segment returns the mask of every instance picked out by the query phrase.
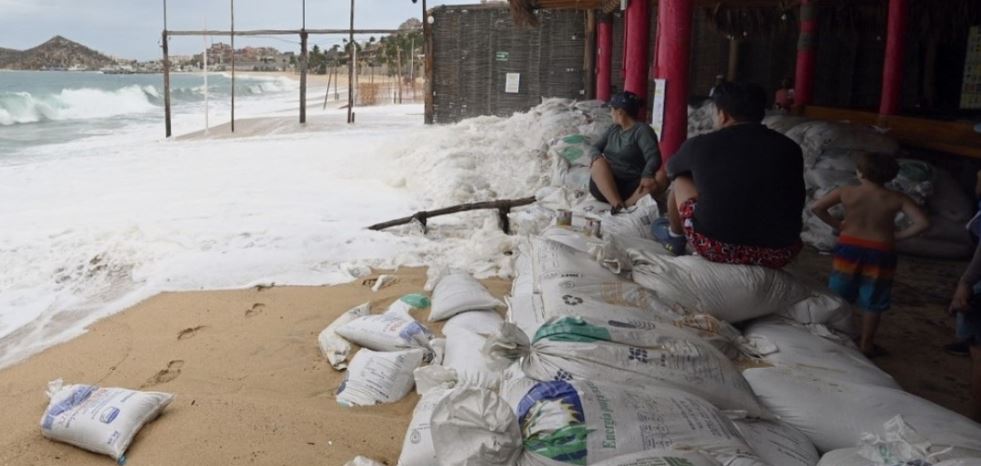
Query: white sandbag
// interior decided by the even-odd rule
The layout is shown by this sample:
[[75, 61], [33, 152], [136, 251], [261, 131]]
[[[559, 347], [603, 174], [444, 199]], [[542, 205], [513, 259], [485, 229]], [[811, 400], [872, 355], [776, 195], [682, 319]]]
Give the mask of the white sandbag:
[[809, 438], [794, 427], [778, 421], [771, 421], [747, 419], [739, 419], [732, 421], [754, 453], [763, 461], [773, 466], [815, 466], [821, 457]]
[[781, 316], [805, 325], [816, 324], [822, 325], [849, 336], [857, 335], [850, 304], [838, 296], [830, 292], [822, 290], [811, 290], [810, 294], [805, 298], [793, 304], [778, 311], [776, 315]]
[[700, 398], [675, 390], [635, 390], [587, 381], [553, 381], [536, 384], [523, 398], [516, 412], [493, 391], [459, 386], [439, 402], [433, 414], [433, 438], [439, 464], [443, 466], [486, 465], [531, 465], [594, 464], [620, 456], [661, 448], [682, 447], [709, 455], [724, 463], [738, 457], [753, 457], [732, 424], [719, 410]]
[[858, 447], [833, 450], [823, 456], [818, 466], [879, 466], [912, 465], [928, 466], [942, 464], [981, 464], [981, 452], [960, 449], [935, 446], [905, 422], [902, 416], [896, 416], [884, 425], [885, 437], [868, 434], [861, 436]]
[[418, 348], [400, 351], [373, 351], [364, 347], [355, 355], [350, 364], [344, 380], [337, 390], [336, 399], [338, 403], [347, 406], [369, 406], [379, 404], [396, 402], [406, 396], [414, 387], [413, 371], [421, 365], [427, 354], [426, 350]]
[[660, 215], [656, 201], [650, 196], [643, 196], [635, 206], [614, 215], [607, 213], [601, 217], [601, 228], [603, 237], [615, 235], [627, 237], [634, 237], [648, 239], [653, 239], [651, 225]]
[[524, 397], [539, 381], [528, 377], [521, 368], [520, 362], [516, 362], [503, 371], [500, 387], [498, 392], [502, 399], [506, 402], [516, 411], [520, 402]]
[[500, 385], [502, 369], [498, 368], [490, 368], [482, 353], [487, 337], [481, 335], [465, 329], [459, 328], [444, 332], [446, 336], [446, 351], [443, 362], [444, 367], [452, 369], [456, 372], [458, 385], [472, 385], [496, 390]]
[[671, 257], [645, 250], [631, 249], [629, 253], [633, 260], [633, 278], [635, 282], [653, 291], [659, 300], [670, 305], [677, 305], [692, 313], [705, 313], [726, 321], [735, 323], [775, 313], [805, 298], [810, 294], [810, 290], [789, 273], [764, 267], [714, 263], [696, 256]]
[[961, 189], [960, 185], [948, 171], [934, 167], [934, 173], [933, 186], [934, 190], [927, 202], [927, 206], [930, 213], [955, 223], [964, 224], [974, 215], [975, 206], [970, 197]]
[[414, 373], [417, 388], [420, 392], [421, 396], [415, 408], [404, 438], [401, 452], [396, 466], [434, 466], [438, 464], [432, 439], [431, 426], [432, 413], [437, 403], [450, 392], [454, 382], [446, 380], [437, 380], [441, 377], [437, 366], [427, 366], [417, 369]]
[[395, 351], [412, 348], [427, 348], [432, 335], [428, 330], [406, 313], [389, 311], [383, 314], [362, 316], [354, 319], [336, 329], [337, 334], [350, 341], [363, 347], [377, 351]]
[[351, 343], [336, 333], [336, 331], [339, 327], [357, 318], [370, 315], [370, 303], [365, 303], [345, 312], [325, 328], [318, 336], [318, 341], [321, 353], [329, 362], [335, 370], [344, 370], [347, 366], [347, 358], [351, 349]]
[[387, 314], [395, 314], [399, 315], [410, 316], [412, 311], [426, 308], [431, 306], [431, 300], [426, 296], [419, 293], [413, 293], [404, 295], [390, 305], [385, 312]]
[[346, 466], [388, 466], [385, 463], [360, 455], [344, 464]]
[[801, 116], [794, 116], [782, 114], [772, 114], [765, 117], [763, 121], [763, 124], [773, 130], [785, 135], [789, 130], [798, 125], [805, 122], [812, 121], [809, 118]]
[[[654, 293], [637, 284], [619, 277], [584, 253], [576, 250], [564, 244], [540, 238], [532, 238], [531, 244], [536, 293], [541, 295], [542, 314], [544, 318], [572, 315], [599, 318], [612, 318], [624, 320], [645, 320], [676, 317], [677, 313], [655, 297]], [[528, 326], [521, 326], [528, 334]]]
[[117, 460], [122, 459], [134, 437], [145, 424], [155, 419], [176, 397], [172, 394], [157, 392], [143, 392], [120, 388], [102, 388], [92, 385], [64, 385], [62, 379], [49, 382], [47, 393], [50, 400], [40, 422], [42, 435], [47, 438], [79, 447], [92, 452], [109, 456]]
[[492, 367], [506, 367], [520, 359], [522, 369], [529, 377], [539, 380], [599, 380], [631, 386], [653, 385], [681, 390], [703, 398], [723, 409], [744, 411], [753, 416], [763, 417], [768, 414], [756, 399], [747, 383], [727, 357], [695, 334], [669, 322], [601, 320], [567, 316], [552, 319], [540, 328], [532, 341], [516, 327], [510, 324], [502, 325], [500, 333], [490, 337], [483, 353], [493, 361]]
[[[675, 449], [657, 449], [638, 453], [616, 457], [595, 464], [592, 466], [724, 466], [720, 462], [710, 457], [698, 452], [687, 451]], [[732, 466], [737, 463], [731, 463]]]
[[822, 452], [854, 446], [859, 438], [866, 433], [882, 437], [886, 435], [884, 424], [901, 413], [905, 422], [938, 448], [950, 446], [981, 451], [981, 426], [962, 416], [930, 402], [898, 389], [852, 383], [841, 379], [828, 380], [810, 371], [781, 367], [747, 369], [743, 373], [759, 399], [775, 416], [805, 433]]
[[588, 167], [596, 151], [588, 137], [582, 134], [571, 134], [552, 141], [548, 151], [548, 156], [562, 159], [571, 165]]
[[488, 334], [496, 331], [504, 320], [498, 312], [493, 310], [476, 310], [474, 311], [462, 312], [447, 320], [443, 328], [443, 333], [445, 334], [455, 329], [463, 329], [480, 334]]
[[814, 168], [805, 171], [803, 178], [808, 189], [820, 189], [831, 190], [856, 184], [858, 180], [854, 171], [841, 171], [833, 169], [828, 169]]
[[764, 361], [771, 364], [805, 369], [826, 380], [845, 380], [850, 382], [894, 388], [900, 388], [894, 379], [856, 349], [812, 334], [808, 329], [800, 325], [795, 325], [778, 317], [770, 317], [752, 323], [745, 329], [744, 334], [747, 338], [765, 338], [776, 346], [777, 351], [764, 357]]
[[432, 301], [432, 309], [428, 320], [432, 322], [447, 319], [461, 312], [482, 309], [492, 309], [504, 306], [501, 301], [493, 297], [483, 285], [466, 272], [457, 272], [445, 276], [439, 281], [434, 290]]

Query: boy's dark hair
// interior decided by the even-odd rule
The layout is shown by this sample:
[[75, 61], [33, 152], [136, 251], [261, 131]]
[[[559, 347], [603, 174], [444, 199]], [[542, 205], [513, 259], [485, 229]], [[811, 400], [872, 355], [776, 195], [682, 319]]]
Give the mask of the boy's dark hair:
[[885, 154], [868, 152], [862, 152], [857, 156], [856, 163], [857, 169], [866, 180], [878, 184], [884, 184], [889, 182], [898, 176], [899, 170], [899, 166], [894, 156]]
[[716, 107], [729, 115], [738, 122], [759, 122], [763, 120], [767, 103], [766, 92], [760, 85], [749, 83], [723, 82], [716, 87], [712, 99]]

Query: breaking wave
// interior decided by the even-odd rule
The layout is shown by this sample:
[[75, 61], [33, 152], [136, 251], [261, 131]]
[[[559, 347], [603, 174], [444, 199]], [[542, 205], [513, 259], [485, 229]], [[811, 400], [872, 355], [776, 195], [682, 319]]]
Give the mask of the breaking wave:
[[119, 89], [110, 91], [90, 88], [64, 89], [58, 93], [44, 96], [36, 96], [26, 92], [0, 92], [0, 125], [6, 126], [55, 120], [66, 120], [104, 118], [122, 115], [150, 112], [158, 108], [155, 101], [159, 101], [159, 94], [153, 86], [130, 85]]

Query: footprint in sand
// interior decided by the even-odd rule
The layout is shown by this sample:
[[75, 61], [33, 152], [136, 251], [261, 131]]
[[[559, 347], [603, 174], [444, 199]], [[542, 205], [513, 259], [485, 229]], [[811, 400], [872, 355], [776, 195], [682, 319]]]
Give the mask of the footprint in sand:
[[185, 361], [182, 360], [173, 360], [168, 363], [168, 367], [160, 371], [145, 382], [141, 388], [151, 387], [157, 385], [169, 382], [175, 380], [180, 374]]
[[198, 332], [200, 330], [204, 328], [204, 326], [197, 326], [195, 327], [187, 328], [179, 332], [177, 336], [177, 340], [182, 340], [194, 337]]
[[245, 317], [250, 318], [260, 314], [265, 306], [265, 304], [261, 303], [254, 303], [251, 308], [245, 311]]

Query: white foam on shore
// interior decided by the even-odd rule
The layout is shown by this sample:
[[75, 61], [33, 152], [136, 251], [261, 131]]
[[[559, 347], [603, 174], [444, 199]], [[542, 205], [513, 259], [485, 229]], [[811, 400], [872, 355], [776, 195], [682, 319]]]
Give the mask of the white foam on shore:
[[[344, 110], [312, 110], [311, 125], [295, 133], [216, 139], [162, 141], [159, 125], [135, 125], [116, 134], [32, 149], [38, 153], [0, 160], [0, 213], [5, 225], [0, 236], [0, 368], [79, 333], [91, 322], [163, 291], [240, 288], [262, 283], [305, 285], [344, 283], [368, 272], [367, 267], [426, 266], [464, 268], [480, 276], [510, 275], [510, 262], [504, 253], [512, 248], [514, 239], [499, 231], [493, 210], [431, 220], [429, 234], [407, 226], [388, 232], [367, 231], [365, 226], [424, 210], [478, 200], [529, 196], [547, 182], [545, 152], [547, 140], [575, 130], [582, 118], [541, 110], [508, 118], [485, 117], [450, 126], [424, 127], [421, 105], [358, 108], [358, 125], [351, 127], [344, 123]], [[187, 115], [176, 120], [175, 127], [186, 130], [199, 129], [198, 115]], [[268, 111], [289, 102], [263, 103]], [[278, 119], [274, 127], [289, 125]]]

